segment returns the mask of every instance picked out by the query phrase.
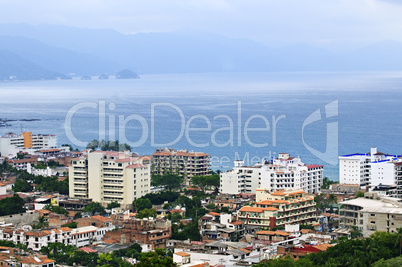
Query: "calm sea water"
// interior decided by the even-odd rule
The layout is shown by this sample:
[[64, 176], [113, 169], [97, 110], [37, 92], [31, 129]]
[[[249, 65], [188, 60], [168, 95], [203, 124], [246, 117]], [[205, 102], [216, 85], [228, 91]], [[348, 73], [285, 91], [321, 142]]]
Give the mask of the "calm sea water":
[[[210, 153], [214, 158], [214, 168], [225, 170], [231, 168], [233, 159], [244, 159], [250, 163], [262, 158], [276, 157], [278, 153], [287, 152], [294, 156], [300, 156], [307, 164], [324, 164], [326, 176], [338, 181], [338, 164], [331, 164], [312, 154], [305, 144], [321, 152], [326, 152], [327, 133], [327, 123], [338, 122], [338, 154], [367, 152], [373, 146], [386, 153], [402, 153], [402, 116], [400, 111], [402, 95], [402, 73], [366, 73], [251, 73], [152, 75], [144, 75], [138, 80], [72, 80], [0, 83], [0, 118], [17, 119], [41, 119], [34, 122], [11, 122], [12, 126], [0, 128], [0, 134], [11, 131], [16, 132], [23, 130], [58, 135], [58, 144], [72, 143], [79, 146], [65, 133], [70, 126], [65, 117], [74, 106], [77, 110], [71, 117], [71, 130], [76, 139], [84, 143], [101, 138], [116, 138], [136, 144], [133, 151], [143, 154], [152, 154], [156, 147], [167, 145], [177, 149], [186, 149]], [[331, 117], [326, 118], [325, 105], [338, 100], [338, 113]], [[302, 128], [303, 122], [319, 108], [322, 118]], [[266, 128], [260, 131], [244, 131], [245, 127], [252, 128]]]

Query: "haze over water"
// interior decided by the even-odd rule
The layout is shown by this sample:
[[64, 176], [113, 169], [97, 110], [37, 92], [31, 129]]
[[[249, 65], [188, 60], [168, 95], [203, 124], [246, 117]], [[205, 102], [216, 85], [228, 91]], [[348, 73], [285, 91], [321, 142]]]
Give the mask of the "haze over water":
[[[58, 135], [58, 144], [71, 143], [65, 133], [65, 116], [72, 107], [83, 102], [98, 104], [105, 100], [106, 114], [106, 136], [110, 133], [109, 120], [115, 118], [115, 138], [121, 136], [118, 116], [136, 115], [145, 119], [148, 133], [138, 121], [129, 121], [125, 128], [125, 135], [129, 141], [138, 142], [144, 133], [145, 141], [141, 146], [132, 149], [140, 154], [152, 154], [157, 146], [151, 147], [151, 135], [154, 134], [154, 143], [165, 144], [177, 138], [183, 130], [178, 110], [184, 114], [186, 124], [192, 116], [191, 128], [207, 128], [206, 118], [211, 122], [211, 129], [207, 131], [195, 131], [189, 132], [190, 141], [185, 134], [171, 148], [207, 152], [223, 161], [214, 163], [214, 169], [226, 170], [231, 168], [233, 159], [250, 159], [255, 156], [260, 157], [276, 157], [278, 153], [287, 152], [294, 156], [300, 156], [303, 162], [310, 164], [323, 164], [325, 168], [324, 176], [338, 181], [338, 166], [331, 165], [314, 156], [303, 144], [302, 135], [302, 126], [305, 119], [317, 109], [321, 109], [323, 119], [311, 124], [304, 129], [304, 141], [310, 146], [325, 153], [326, 137], [326, 122], [338, 122], [339, 130], [339, 154], [360, 153], [369, 152], [370, 147], [377, 146], [380, 152], [396, 154], [402, 153], [402, 149], [398, 141], [402, 139], [402, 116], [399, 111], [402, 94], [402, 73], [381, 72], [377, 73], [338, 73], [322, 72], [320, 73], [251, 73], [143, 75], [140, 80], [70, 80], [0, 83], [0, 118], [15, 119], [42, 119], [34, 122], [9, 122], [13, 126], [0, 128], [0, 133], [26, 131]], [[99, 133], [99, 109], [91, 108], [83, 108], [75, 113], [72, 120], [72, 131], [77, 139], [86, 142], [102, 137], [105, 132]], [[258, 118], [250, 121], [249, 128], [266, 128], [262, 117], [267, 119], [270, 127], [269, 131], [249, 132], [247, 140], [244, 130], [247, 119], [256, 114]], [[335, 100], [339, 103], [338, 116], [326, 119], [324, 109], [325, 105]], [[226, 127], [231, 127], [228, 119], [214, 118], [219, 115], [226, 115], [233, 123], [233, 136]], [[274, 133], [272, 116], [283, 118], [276, 122], [276, 134]], [[154, 120], [151, 119], [151, 104], [156, 104]], [[251, 143], [269, 143], [265, 146], [257, 147]], [[221, 148], [213, 144], [223, 144], [229, 141], [233, 141]], [[204, 145], [201, 147], [191, 145], [191, 142]], [[213, 136], [213, 132], [220, 129], [227, 129], [220, 131]], [[242, 127], [239, 138], [238, 124]]]

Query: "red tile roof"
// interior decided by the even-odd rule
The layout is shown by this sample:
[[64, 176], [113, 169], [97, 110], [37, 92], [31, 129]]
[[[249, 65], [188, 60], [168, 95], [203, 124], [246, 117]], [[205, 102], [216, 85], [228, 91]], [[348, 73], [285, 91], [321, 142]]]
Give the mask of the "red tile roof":
[[307, 165], [308, 170], [309, 169], [318, 168], [323, 168], [323, 165], [317, 165], [313, 164], [311, 165]]
[[88, 253], [92, 253], [92, 252], [96, 253], [97, 251], [87, 247], [83, 247], [78, 249], [79, 250], [84, 251]]

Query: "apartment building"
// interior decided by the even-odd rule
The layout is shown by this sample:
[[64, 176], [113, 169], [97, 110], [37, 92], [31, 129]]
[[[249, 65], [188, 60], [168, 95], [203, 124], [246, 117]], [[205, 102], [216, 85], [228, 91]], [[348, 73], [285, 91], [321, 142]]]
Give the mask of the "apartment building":
[[364, 197], [340, 202], [339, 221], [339, 226], [343, 229], [347, 229], [356, 226], [362, 233], [364, 237], [367, 237], [376, 231], [383, 231], [391, 233], [397, 232], [397, 229], [402, 227], [402, 206], [401, 199], [380, 196], [374, 192], [367, 192]]
[[390, 155], [377, 151], [377, 148], [371, 148], [370, 153], [364, 154], [356, 154], [344, 155], [339, 157], [339, 164], [340, 184], [356, 184], [362, 187], [369, 186], [373, 187], [381, 185], [396, 186], [397, 188], [393, 197], [402, 197], [402, 155]]
[[46, 246], [50, 243], [58, 242], [62, 243], [66, 245], [71, 245], [73, 240], [72, 233], [72, 229], [67, 227], [63, 227], [63, 228], [47, 230], [31, 231], [26, 231], [22, 229], [6, 228], [0, 228], [0, 240], [9, 241], [13, 242], [15, 244], [22, 244], [35, 251], [39, 251], [42, 247]]
[[299, 157], [292, 157], [287, 153], [280, 153], [277, 159], [274, 159], [257, 164], [253, 166], [244, 166], [242, 161], [235, 161], [233, 169], [224, 173], [221, 173], [221, 180], [220, 193], [225, 194], [254, 193], [256, 189], [261, 187], [268, 188], [269, 191], [281, 190], [300, 189], [308, 193], [319, 193], [322, 185], [324, 167], [321, 165], [307, 165], [301, 161]]
[[127, 151], [125, 152], [99, 151], [88, 152], [88, 154], [72, 161], [72, 165], [69, 168], [69, 184], [70, 198], [83, 199], [92, 199], [92, 201], [99, 202], [105, 205], [115, 200], [124, 207], [129, 207], [134, 200], [143, 196], [150, 192], [150, 182], [151, 178], [150, 171], [150, 164], [144, 164], [141, 157], [133, 156]]
[[153, 171], [152, 169], [154, 175], [162, 175], [168, 172], [176, 173], [185, 178], [190, 178], [194, 176], [205, 175], [210, 175], [209, 165], [210, 167], [210, 155], [205, 153], [199, 152], [190, 152], [186, 149], [177, 151], [173, 149], [163, 148], [161, 149], [157, 149], [153, 155], [152, 163], [153, 165]]
[[23, 132], [19, 135], [14, 133], [8, 133], [0, 137], [0, 152], [1, 156], [6, 157], [16, 157], [18, 152], [25, 151], [31, 154], [38, 150], [52, 148], [56, 147], [57, 143], [57, 137], [54, 135], [32, 134], [32, 132]]
[[261, 227], [266, 227], [271, 229], [277, 226], [284, 226], [290, 224], [307, 224], [312, 225], [317, 224], [316, 208], [316, 204], [314, 201], [314, 196], [307, 193], [299, 189], [295, 190], [285, 190], [272, 192], [272, 194], [268, 188], [260, 188], [256, 190], [256, 202], [249, 206], [242, 207], [237, 213], [238, 220], [247, 225], [253, 225]]

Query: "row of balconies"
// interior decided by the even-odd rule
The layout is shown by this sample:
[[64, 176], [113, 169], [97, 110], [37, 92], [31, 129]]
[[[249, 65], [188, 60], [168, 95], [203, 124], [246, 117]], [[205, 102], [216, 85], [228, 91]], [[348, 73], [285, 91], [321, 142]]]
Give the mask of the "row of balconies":
[[87, 185], [79, 184], [74, 184], [74, 188], [87, 188]]
[[121, 180], [103, 180], [103, 183], [106, 184], [121, 184], [124, 182]]

